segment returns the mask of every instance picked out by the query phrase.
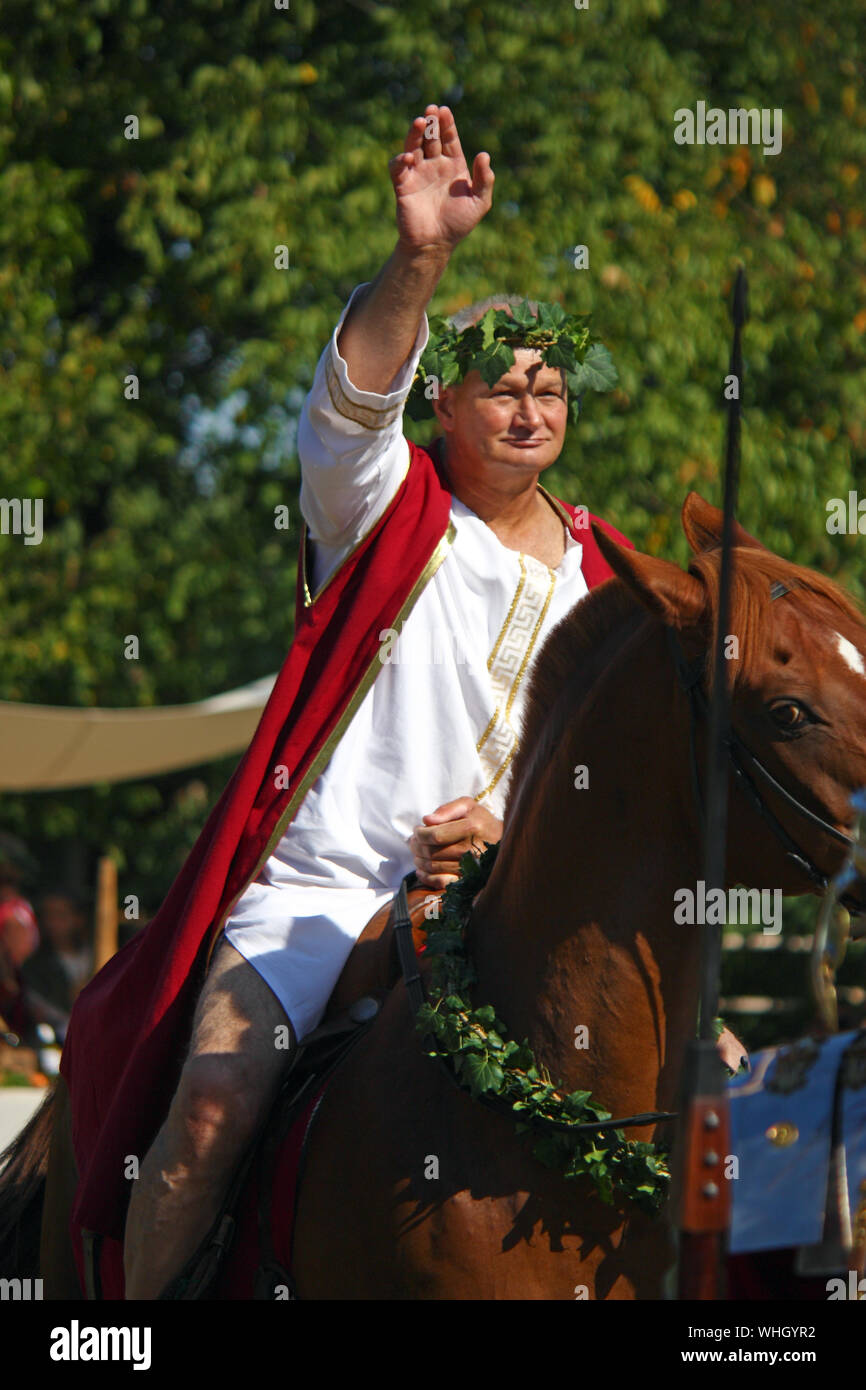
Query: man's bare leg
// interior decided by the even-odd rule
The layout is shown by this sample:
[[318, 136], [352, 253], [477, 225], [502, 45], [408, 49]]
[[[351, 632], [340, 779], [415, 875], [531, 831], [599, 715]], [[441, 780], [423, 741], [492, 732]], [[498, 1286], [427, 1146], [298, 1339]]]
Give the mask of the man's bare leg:
[[[277, 998], [252, 966], [223, 938], [218, 946], [197, 1007], [189, 1052], [167, 1118], [144, 1160], [132, 1194], [126, 1224], [124, 1258], [127, 1299], [154, 1299], [179, 1272], [210, 1230], [238, 1162], [269, 1107], [297, 1046], [292, 1028]], [[279, 1025], [289, 1026], [290, 1050], [276, 1047]]]

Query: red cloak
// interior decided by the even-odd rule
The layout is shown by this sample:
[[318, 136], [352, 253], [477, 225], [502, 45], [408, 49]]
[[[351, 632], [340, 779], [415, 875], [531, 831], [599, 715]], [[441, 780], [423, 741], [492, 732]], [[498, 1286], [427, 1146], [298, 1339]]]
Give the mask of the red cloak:
[[[232, 907], [277, 844], [381, 667], [379, 632], [400, 625], [448, 551], [454, 534], [448, 519], [452, 499], [435, 445], [430, 452], [410, 443], [410, 465], [401, 486], [381, 518], [312, 600], [307, 587], [303, 544], [299, 563], [295, 636], [250, 745], [213, 810], [159, 911], [144, 929], [110, 961], [80, 995], [73, 1010], [60, 1068], [70, 1092], [73, 1142], [80, 1176], [71, 1228], [80, 1273], [82, 1266], [81, 1228], [121, 1241], [131, 1184], [124, 1172], [127, 1155], [144, 1157], [162, 1123], [175, 1090], [209, 953]], [[583, 546], [582, 571], [590, 589], [612, 574], [593, 538], [586, 513], [559, 503], [572, 533]], [[632, 544], [603, 520], [599, 524], [621, 544]]]

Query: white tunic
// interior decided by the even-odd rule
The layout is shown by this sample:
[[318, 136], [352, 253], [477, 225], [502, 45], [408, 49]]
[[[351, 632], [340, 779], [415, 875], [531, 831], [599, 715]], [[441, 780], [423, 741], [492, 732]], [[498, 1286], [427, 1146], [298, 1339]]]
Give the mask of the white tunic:
[[[450, 519], [457, 534], [446, 557], [420, 595], [397, 638], [382, 634], [382, 669], [257, 880], [246, 888], [225, 923], [226, 936], [266, 981], [281, 1002], [300, 1040], [316, 1026], [353, 944], [373, 914], [395, 894], [404, 875], [415, 866], [407, 842], [425, 814], [462, 795], [473, 795], [501, 819], [532, 661], [551, 629], [588, 590], [581, 570], [582, 546], [566, 533], [566, 551], [558, 570], [506, 547], [476, 514], [453, 496]], [[337, 348], [337, 335], [359, 286], [353, 293], [320, 360], [299, 423], [298, 444], [302, 476], [301, 507], [313, 544], [312, 597], [394, 498], [409, 465], [409, 446], [402, 432], [402, 409], [429, 332], [425, 315], [412, 353], [384, 396], [355, 388]]]

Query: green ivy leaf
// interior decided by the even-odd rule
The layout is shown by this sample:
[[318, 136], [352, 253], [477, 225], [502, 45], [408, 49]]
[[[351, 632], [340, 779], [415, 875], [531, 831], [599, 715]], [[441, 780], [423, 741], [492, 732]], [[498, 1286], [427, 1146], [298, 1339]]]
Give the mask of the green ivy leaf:
[[477, 355], [471, 361], [469, 370], [477, 370], [487, 386], [491, 387], [515, 364], [514, 351], [506, 344], [497, 340], [492, 347]]
[[467, 1056], [464, 1060], [463, 1072], [467, 1079], [472, 1094], [476, 1095], [492, 1090], [498, 1090], [504, 1078], [502, 1068], [485, 1052], [479, 1055], [475, 1054]]
[[495, 313], [493, 309], [488, 309], [479, 321], [478, 327], [481, 329], [481, 345], [483, 349], [487, 349], [491, 347], [494, 342], [495, 318]]
[[599, 392], [605, 392], [611, 390], [618, 380], [618, 375], [608, 350], [602, 344], [594, 343], [588, 349], [583, 362], [577, 365], [572, 375], [576, 379], [571, 388], [577, 392], [589, 389]]
[[565, 1097], [564, 1104], [564, 1109], [568, 1115], [577, 1115], [582, 1114], [587, 1103], [590, 1099], [591, 1095], [591, 1091], [575, 1091]]
[[564, 368], [568, 373], [574, 369], [576, 364], [575, 354], [573, 345], [566, 339], [554, 343], [544, 350], [543, 357], [545, 362], [550, 366], [556, 368]]
[[512, 324], [516, 324], [525, 328], [531, 328], [536, 322], [536, 318], [531, 309], [529, 299], [525, 298], [516, 305], [511, 306], [511, 316]]
[[451, 357], [444, 360], [441, 369], [441, 382], [443, 387], [451, 385], [460, 380], [460, 366], [455, 357]]

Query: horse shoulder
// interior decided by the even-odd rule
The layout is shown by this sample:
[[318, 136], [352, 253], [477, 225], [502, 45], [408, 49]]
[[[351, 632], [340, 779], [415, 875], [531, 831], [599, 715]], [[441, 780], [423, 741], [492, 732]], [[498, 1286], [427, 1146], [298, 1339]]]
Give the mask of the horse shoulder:
[[[384, 905], [372, 918], [358, 938], [338, 979], [328, 1003], [323, 1021], [327, 1022], [343, 1012], [362, 996], [388, 993], [397, 982], [401, 974], [394, 933], [394, 915], [395, 899]], [[432, 895], [432, 889], [419, 888], [410, 891], [408, 895], [414, 937], [417, 947], [423, 939], [426, 906]]]

